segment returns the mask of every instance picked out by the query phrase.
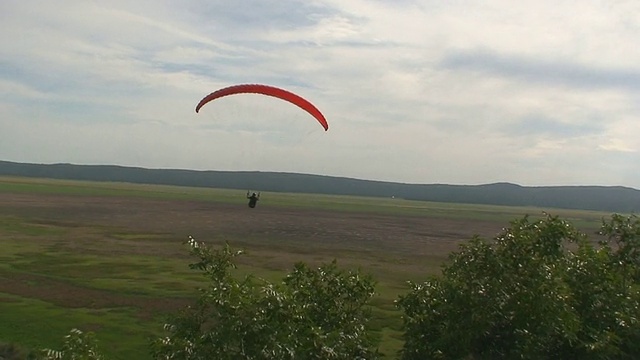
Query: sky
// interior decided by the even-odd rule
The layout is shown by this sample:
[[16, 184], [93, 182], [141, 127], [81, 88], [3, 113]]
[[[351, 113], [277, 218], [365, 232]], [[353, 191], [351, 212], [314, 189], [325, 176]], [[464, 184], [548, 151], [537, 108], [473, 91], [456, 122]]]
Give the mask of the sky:
[[[253, 170], [303, 173], [418, 184], [479, 184], [509, 182], [527, 186], [579, 185], [625, 186], [640, 189], [640, 2], [608, 0], [467, 1], [387, 0], [112, 0], [108, 1], [74, 0], [2, 0], [0, 8], [0, 160], [35, 163], [103, 164], [157, 168], [208, 170]], [[245, 83], [259, 83], [284, 88], [309, 100], [323, 112], [330, 126], [327, 132], [307, 112], [283, 100], [256, 94], [233, 95], [210, 102], [196, 114], [195, 105], [206, 95], [223, 87]]]

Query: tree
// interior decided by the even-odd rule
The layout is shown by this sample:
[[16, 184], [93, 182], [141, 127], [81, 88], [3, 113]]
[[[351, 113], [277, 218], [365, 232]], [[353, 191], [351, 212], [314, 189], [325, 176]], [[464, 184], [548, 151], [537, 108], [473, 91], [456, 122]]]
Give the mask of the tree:
[[630, 358], [637, 353], [639, 327], [638, 286], [626, 276], [637, 271], [637, 257], [624, 254], [634, 254], [637, 249], [638, 223], [614, 215], [610, 223], [603, 222], [602, 233], [616, 239], [625, 238], [624, 243], [635, 249], [613, 248], [604, 244], [596, 246], [567, 222], [548, 215], [539, 221], [530, 221], [528, 217], [515, 221], [491, 242], [475, 237], [450, 257], [450, 263], [444, 266], [442, 277], [433, 277], [423, 283], [412, 283], [411, 292], [399, 298], [396, 305], [404, 311], [405, 344], [401, 354], [404, 359], [451, 359], [474, 358], [481, 359], [504, 358], [532, 359], [547, 358], [581, 359]]
[[367, 303], [374, 294], [374, 283], [372, 279], [355, 271], [339, 271], [335, 261], [313, 270], [303, 263], [296, 264], [293, 271], [278, 285], [250, 276], [238, 279], [234, 276], [235, 258], [241, 255], [241, 251], [232, 251], [227, 243], [221, 250], [214, 250], [191, 238], [189, 242], [191, 253], [200, 260], [190, 266], [207, 277], [208, 287], [200, 289], [199, 301], [170, 319], [165, 328], [169, 335], [152, 343], [153, 353], [155, 359], [373, 359], [379, 356], [367, 325], [369, 314]]
[[98, 351], [97, 342], [93, 332], [82, 332], [81, 330], [73, 328], [65, 338], [62, 350], [57, 350], [47, 349], [41, 350], [37, 358], [44, 360], [102, 360], [103, 358], [102, 354]]

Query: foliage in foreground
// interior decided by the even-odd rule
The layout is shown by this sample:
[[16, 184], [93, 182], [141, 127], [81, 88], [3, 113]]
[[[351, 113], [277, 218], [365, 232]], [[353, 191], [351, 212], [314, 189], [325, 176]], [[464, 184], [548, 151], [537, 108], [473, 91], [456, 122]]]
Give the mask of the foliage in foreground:
[[637, 218], [614, 215], [608, 223], [603, 222], [601, 233], [605, 239], [596, 245], [565, 221], [550, 216], [532, 223], [527, 217], [513, 222], [492, 243], [476, 237], [451, 256], [449, 265], [443, 266], [443, 275], [418, 284], [414, 283], [410, 292], [398, 300], [397, 305], [404, 311], [405, 343], [402, 353], [402, 359], [485, 359], [508, 358], [531, 359], [551, 358], [572, 359], [631, 359], [640, 353], [640, 296], [638, 282], [640, 259], [640, 223]]
[[39, 352], [35, 357], [35, 359], [42, 360], [102, 360], [103, 358], [102, 354], [98, 351], [97, 342], [93, 332], [83, 332], [77, 329], [72, 329], [69, 334], [65, 336], [62, 350], [45, 349]]
[[190, 267], [200, 271], [208, 278], [209, 286], [202, 289], [197, 303], [173, 317], [165, 327], [169, 335], [153, 343], [153, 356], [157, 359], [370, 359], [377, 357], [376, 344], [370, 335], [367, 325], [369, 314], [367, 303], [374, 294], [374, 284], [372, 279], [357, 272], [339, 271], [335, 262], [313, 270], [301, 263], [296, 264], [294, 270], [279, 284], [273, 284], [250, 276], [238, 281], [231, 272], [235, 267], [234, 258], [242, 252], [233, 252], [227, 244], [223, 249], [214, 251], [191, 238], [190, 243], [191, 253], [200, 259]]

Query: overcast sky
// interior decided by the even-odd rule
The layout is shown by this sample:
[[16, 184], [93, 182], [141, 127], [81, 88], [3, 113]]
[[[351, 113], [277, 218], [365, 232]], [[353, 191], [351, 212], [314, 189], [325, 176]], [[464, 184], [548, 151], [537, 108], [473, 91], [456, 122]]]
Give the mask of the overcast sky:
[[[107, 164], [157, 168], [284, 171], [413, 183], [473, 184], [511, 182], [526, 185], [621, 185], [640, 189], [640, 1], [552, 1], [272, 0], [165, 0], [55, 1], [1, 0], [0, 15], [0, 160], [43, 163]], [[282, 100], [258, 95], [234, 95], [209, 103], [197, 114], [194, 109], [199, 100], [216, 89], [240, 83], [261, 83], [286, 88], [310, 100], [324, 113], [330, 125], [327, 132], [306, 112]]]

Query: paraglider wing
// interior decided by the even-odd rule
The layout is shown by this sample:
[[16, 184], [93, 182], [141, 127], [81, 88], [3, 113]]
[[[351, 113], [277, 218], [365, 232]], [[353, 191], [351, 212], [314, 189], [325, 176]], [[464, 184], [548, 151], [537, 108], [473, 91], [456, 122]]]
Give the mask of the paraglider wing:
[[328, 128], [328, 124], [326, 119], [317, 107], [305, 99], [289, 91], [279, 88], [271, 86], [258, 84], [241, 84], [220, 89], [208, 95], [201, 100], [196, 107], [196, 112], [198, 113], [201, 107], [211, 101], [225, 96], [244, 93], [250, 93], [261, 94], [278, 98], [285, 100], [294, 104], [311, 114], [323, 127], [327, 132]]

